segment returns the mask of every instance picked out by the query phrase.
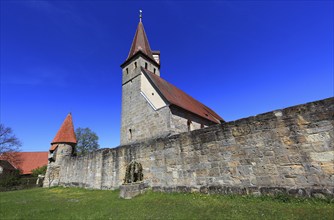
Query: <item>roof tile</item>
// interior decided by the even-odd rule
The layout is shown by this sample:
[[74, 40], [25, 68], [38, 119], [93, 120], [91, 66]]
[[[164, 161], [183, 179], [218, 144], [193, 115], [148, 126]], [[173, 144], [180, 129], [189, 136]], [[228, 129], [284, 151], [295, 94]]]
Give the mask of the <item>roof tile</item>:
[[58, 143], [72, 143], [76, 144], [77, 143], [76, 136], [74, 131], [74, 127], [71, 114], [68, 114], [56, 135], [51, 143], [51, 144]]
[[[39, 167], [41, 167], [48, 164], [48, 152], [13, 152], [15, 155], [14, 161], [13, 158], [12, 160], [10, 155], [8, 155], [4, 154], [0, 156], [0, 159], [4, 160], [8, 160], [13, 166], [22, 170], [22, 174], [31, 174], [33, 169], [35, 169]], [[6, 154], [10, 154], [12, 153], [8, 153]]]
[[133, 56], [139, 51], [143, 52], [146, 55], [154, 61], [154, 60], [150, 46], [144, 29], [143, 23], [140, 21], [137, 28], [132, 44], [127, 60], [128, 60]]
[[222, 121], [224, 121], [220, 116], [211, 109], [187, 94], [181, 90], [160, 77], [146, 69], [142, 68], [140, 69], [146, 74], [156, 87], [170, 104], [177, 106], [183, 109], [193, 113], [201, 117], [211, 121], [218, 124]]

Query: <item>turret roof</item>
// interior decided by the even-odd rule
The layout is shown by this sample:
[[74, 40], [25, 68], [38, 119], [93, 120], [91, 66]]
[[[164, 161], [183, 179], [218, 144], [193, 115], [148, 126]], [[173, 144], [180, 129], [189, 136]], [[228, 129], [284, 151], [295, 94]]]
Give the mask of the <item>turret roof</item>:
[[76, 144], [77, 143], [76, 136], [74, 131], [74, 127], [71, 113], [69, 113], [65, 119], [63, 123], [58, 131], [51, 144], [60, 143], [72, 143]]

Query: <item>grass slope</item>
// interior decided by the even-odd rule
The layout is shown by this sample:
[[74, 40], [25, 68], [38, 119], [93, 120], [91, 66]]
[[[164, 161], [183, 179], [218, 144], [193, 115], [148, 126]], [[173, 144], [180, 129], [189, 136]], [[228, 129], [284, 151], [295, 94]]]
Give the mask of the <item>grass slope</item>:
[[39, 188], [27, 190], [6, 192], [0, 192], [0, 219], [333, 219], [334, 215], [334, 204], [327, 201], [312, 199], [294, 199], [287, 197], [281, 197], [273, 198], [265, 197], [231, 196], [195, 194], [171, 194], [148, 192], [131, 200], [124, 200], [119, 198], [119, 191], [88, 190], [77, 188], [56, 188], [46, 189]]

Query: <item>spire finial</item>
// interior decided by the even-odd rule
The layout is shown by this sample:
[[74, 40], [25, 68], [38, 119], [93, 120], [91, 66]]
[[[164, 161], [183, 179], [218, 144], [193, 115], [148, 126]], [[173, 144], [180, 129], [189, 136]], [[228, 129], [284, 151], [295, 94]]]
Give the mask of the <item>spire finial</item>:
[[140, 22], [142, 22], [142, 10], [139, 10], [140, 16], [139, 14]]

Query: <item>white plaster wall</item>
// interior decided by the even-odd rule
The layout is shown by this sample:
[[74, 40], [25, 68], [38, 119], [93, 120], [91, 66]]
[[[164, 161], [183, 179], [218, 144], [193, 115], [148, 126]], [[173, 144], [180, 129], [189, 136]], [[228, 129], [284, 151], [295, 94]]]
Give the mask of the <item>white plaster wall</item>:
[[156, 90], [151, 84], [145, 75], [145, 74], [142, 73], [141, 76], [141, 91], [147, 100], [155, 110], [166, 106], [166, 105], [165, 101], [164, 101]]

